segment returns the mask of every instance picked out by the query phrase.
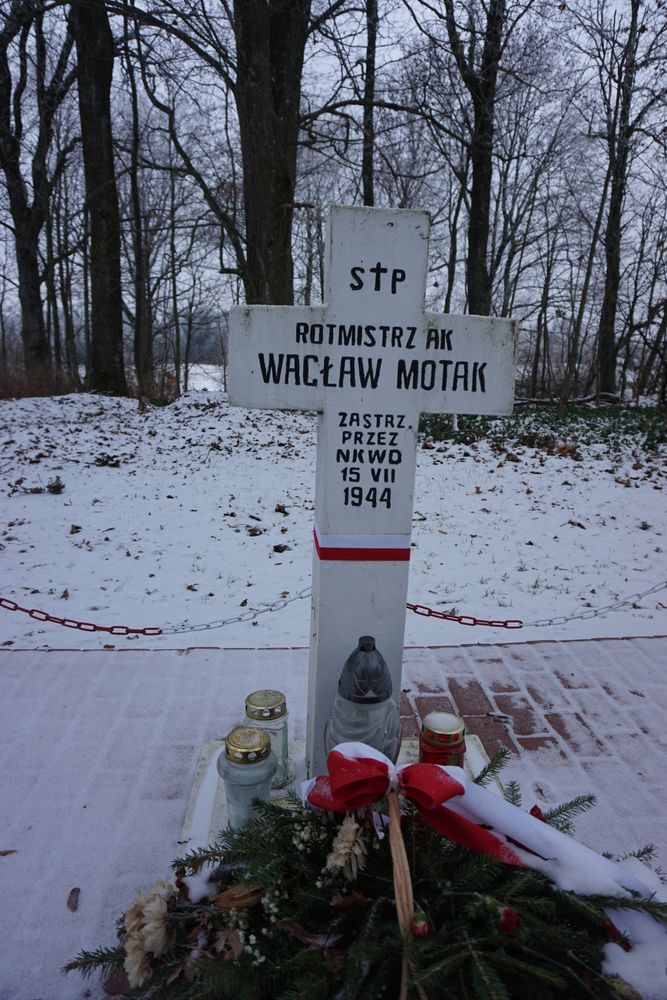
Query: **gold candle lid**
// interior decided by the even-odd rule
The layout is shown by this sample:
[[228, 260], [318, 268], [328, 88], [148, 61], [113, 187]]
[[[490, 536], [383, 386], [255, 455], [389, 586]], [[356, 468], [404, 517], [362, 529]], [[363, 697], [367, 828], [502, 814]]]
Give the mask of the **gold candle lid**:
[[459, 744], [463, 741], [465, 733], [465, 724], [463, 718], [450, 713], [434, 711], [425, 716], [422, 723], [422, 736], [429, 743], [439, 746], [450, 746]]
[[264, 731], [249, 727], [236, 727], [227, 736], [225, 742], [225, 753], [228, 760], [241, 764], [252, 764], [267, 758], [271, 750], [271, 743], [269, 734]]
[[268, 721], [282, 717], [287, 714], [286, 697], [282, 692], [270, 689], [254, 691], [245, 698], [246, 717], [260, 721]]

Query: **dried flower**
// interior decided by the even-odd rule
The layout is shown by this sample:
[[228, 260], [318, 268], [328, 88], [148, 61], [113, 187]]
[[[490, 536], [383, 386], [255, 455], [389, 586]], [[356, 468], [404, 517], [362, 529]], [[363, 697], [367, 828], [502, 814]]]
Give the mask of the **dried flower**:
[[124, 969], [127, 974], [130, 987], [134, 988], [143, 985], [149, 974], [150, 970], [150, 965], [142, 944], [138, 939], [127, 940], [125, 947], [125, 952]]
[[124, 921], [126, 934], [124, 967], [131, 987], [142, 986], [150, 972], [149, 953], [157, 957], [161, 956], [170, 946], [171, 936], [166, 924], [166, 915], [169, 901], [177, 895], [176, 885], [159, 879], [146, 896], [140, 894], [126, 912]]
[[331, 872], [342, 869], [344, 875], [350, 881], [355, 879], [359, 870], [364, 868], [365, 864], [366, 847], [361, 828], [352, 815], [348, 814], [343, 821], [333, 842], [331, 853], [327, 856], [326, 869]]
[[124, 919], [124, 924], [128, 937], [132, 937], [140, 934], [144, 919], [144, 906], [146, 902], [146, 897], [140, 894], [131, 905], [126, 912]]

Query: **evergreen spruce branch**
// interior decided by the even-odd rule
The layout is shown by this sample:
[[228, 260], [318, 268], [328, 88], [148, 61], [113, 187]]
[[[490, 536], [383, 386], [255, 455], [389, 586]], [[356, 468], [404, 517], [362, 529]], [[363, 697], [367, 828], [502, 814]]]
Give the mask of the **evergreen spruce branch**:
[[513, 900], [521, 898], [528, 899], [538, 894], [543, 898], [547, 896], [551, 888], [552, 882], [541, 873], [529, 868], [522, 869], [511, 869], [507, 874], [508, 892]]
[[488, 891], [497, 884], [506, 871], [506, 867], [499, 862], [484, 855], [470, 855], [466, 863], [458, 867], [451, 880], [451, 891], [456, 892], [474, 893]]
[[320, 974], [313, 977], [299, 979], [286, 991], [281, 992], [275, 1000], [327, 1000], [330, 996], [330, 985], [328, 981], [323, 978], [320, 970]]
[[[630, 910], [638, 912], [645, 912], [660, 923], [667, 924], [667, 904], [651, 897], [645, 898], [635, 896], [626, 898], [612, 897], [588, 897], [594, 900], [595, 904], [605, 909], [622, 910]], [[608, 919], [605, 915], [604, 919]]]
[[[498, 951], [492, 955], [491, 960], [495, 966], [503, 968], [519, 977], [535, 979], [540, 980], [558, 989], [564, 989], [567, 984], [565, 979], [559, 973], [534, 962], [527, 962], [512, 955]], [[559, 932], [562, 941], [562, 928]]]
[[605, 911], [606, 909], [620, 910], [624, 909], [647, 913], [661, 923], [667, 923], [667, 903], [661, 902], [651, 897], [646, 898], [635, 894], [621, 897], [593, 895], [581, 896], [573, 892], [562, 890], [555, 886], [551, 889], [558, 900], [590, 923], [601, 925], [609, 919]]
[[326, 971], [323, 966], [321, 955], [313, 949], [304, 949], [281, 964], [280, 969], [283, 981], [287, 981], [289, 986], [276, 995], [276, 1000], [320, 1000], [326, 1000], [330, 995], [332, 984], [331, 977]]
[[369, 932], [380, 926], [384, 918], [383, 911], [386, 916], [387, 910], [394, 908], [393, 889], [393, 883], [391, 889], [391, 895], [380, 896], [374, 899], [368, 907], [365, 915], [364, 924], [364, 931]]
[[497, 777], [500, 772], [507, 764], [511, 757], [511, 752], [506, 748], [502, 748], [493, 755], [487, 764], [473, 779], [475, 783], [484, 787]]
[[125, 958], [125, 951], [121, 945], [114, 947], [101, 947], [93, 951], [83, 950], [72, 960], [64, 965], [62, 971], [66, 973], [72, 971], [79, 971], [85, 978], [95, 973], [106, 974], [122, 969]]
[[626, 853], [617, 857], [617, 861], [621, 862], [629, 858], [635, 858], [645, 863], [653, 860], [657, 849], [656, 845], [649, 843], [640, 848]]
[[659, 865], [655, 864], [656, 845], [649, 843], [638, 849], [619, 855], [609, 855], [613, 859], [622, 862], [630, 858], [635, 858], [648, 866], [658, 877], [663, 884], [667, 882], [667, 874]]
[[379, 975], [381, 979], [388, 977], [390, 983], [400, 976], [400, 966], [402, 958], [403, 943], [397, 931], [397, 922], [392, 921], [393, 934], [387, 927], [382, 934], [368, 933], [367, 926], [360, 932], [346, 956], [344, 982], [347, 991], [342, 994], [352, 997], [361, 996], [378, 996], [383, 983], [372, 985]]
[[351, 984], [351, 997], [377, 997], [391, 995], [400, 979], [404, 944], [397, 933], [380, 939], [369, 949], [354, 949], [360, 954], [357, 966], [358, 974]]
[[471, 962], [472, 983], [476, 991], [476, 995], [487, 1000], [511, 1000], [511, 996], [492, 966], [487, 963], [485, 954], [479, 949], [477, 940], [469, 937], [468, 933], [464, 931], [464, 939], [468, 948]]
[[184, 868], [187, 873], [192, 874], [199, 872], [205, 865], [218, 865], [225, 861], [229, 861], [229, 852], [219, 841], [214, 844], [204, 848], [198, 848], [187, 854], [175, 859], [172, 863], [171, 868], [174, 873]]
[[238, 998], [248, 978], [248, 969], [230, 961], [224, 962], [216, 962], [209, 959], [199, 959], [194, 964], [196, 976], [197, 997], [208, 998]]
[[585, 813], [595, 805], [596, 801], [596, 797], [591, 794], [577, 796], [571, 800], [549, 810], [544, 813], [545, 821], [562, 832], [569, 834], [573, 831], [573, 821], [575, 816]]
[[[597, 901], [598, 897], [587, 896], [582, 896], [570, 891], [561, 889], [553, 884], [552, 891], [556, 900], [565, 911], [569, 910], [575, 916], [594, 926], [600, 926], [608, 919]], [[615, 897], [616, 906], [618, 906], [619, 898]], [[602, 899], [607, 897], [598, 898]]]
[[520, 787], [517, 781], [511, 780], [505, 785], [504, 794], [505, 800], [511, 804], [521, 808], [522, 802], [522, 795]]
[[418, 972], [415, 977], [415, 982], [424, 987], [439, 987], [458, 968], [464, 965], [469, 959], [469, 950], [458, 943], [451, 947], [451, 953]]
[[546, 897], [526, 896], [519, 895], [513, 892], [511, 897], [506, 900], [515, 908], [519, 908], [521, 913], [527, 913], [536, 918], [548, 920], [555, 919], [557, 909], [555, 901]]
[[[570, 949], [561, 953], [566, 961], [560, 961], [555, 956], [544, 953], [523, 945], [517, 944], [517, 949], [531, 957], [538, 963], [550, 965], [560, 970], [569, 984], [576, 983], [585, 994], [596, 1000], [609, 996], [608, 989], [601, 993], [598, 987], [604, 981], [600, 974], [599, 970], [588, 965]], [[595, 991], [588, 985], [586, 978], [582, 978], [575, 969], [575, 965], [579, 966], [586, 972], [587, 978], [595, 980]], [[568, 993], [568, 997], [572, 994]]]

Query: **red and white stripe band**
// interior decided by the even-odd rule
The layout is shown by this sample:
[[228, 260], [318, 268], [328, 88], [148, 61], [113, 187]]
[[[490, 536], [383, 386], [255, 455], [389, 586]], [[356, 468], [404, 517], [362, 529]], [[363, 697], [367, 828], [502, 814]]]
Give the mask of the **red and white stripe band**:
[[410, 543], [410, 536], [402, 535], [323, 535], [315, 522], [313, 532], [316, 552], [319, 560], [350, 561], [409, 561], [411, 552]]

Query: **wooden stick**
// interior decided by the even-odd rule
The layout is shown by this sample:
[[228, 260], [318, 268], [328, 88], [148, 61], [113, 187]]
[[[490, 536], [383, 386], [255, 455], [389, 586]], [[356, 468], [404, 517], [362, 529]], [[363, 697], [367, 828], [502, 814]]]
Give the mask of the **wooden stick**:
[[405, 845], [401, 830], [401, 820], [399, 799], [395, 792], [388, 792], [387, 797], [388, 810], [390, 819], [389, 832], [389, 841], [393, 864], [393, 875], [395, 896], [399, 926], [402, 934], [406, 935], [410, 932], [412, 919], [414, 911], [414, 901], [412, 883]]
[[[400, 804], [396, 792], [390, 792], [386, 795], [390, 820], [389, 831], [389, 840], [392, 857], [394, 888], [399, 927], [404, 938], [410, 933], [412, 916], [414, 911], [414, 902], [411, 875], [401, 828]], [[409, 960], [404, 941], [399, 1000], [408, 1000]]]

